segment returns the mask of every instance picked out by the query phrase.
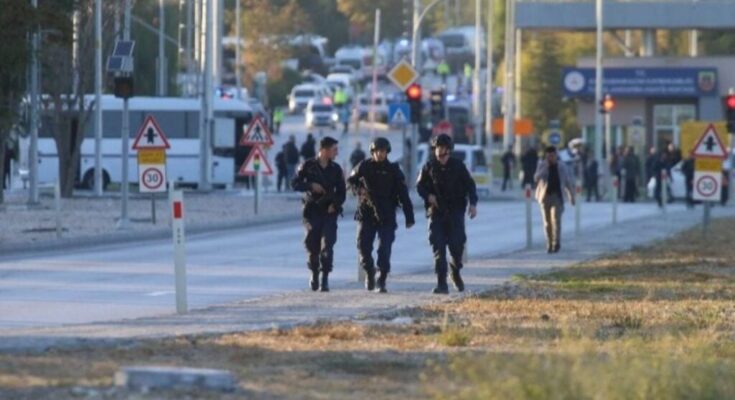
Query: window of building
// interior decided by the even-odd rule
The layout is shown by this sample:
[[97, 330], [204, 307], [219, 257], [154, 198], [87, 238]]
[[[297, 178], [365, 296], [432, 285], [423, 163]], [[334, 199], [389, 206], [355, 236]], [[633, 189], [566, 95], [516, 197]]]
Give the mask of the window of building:
[[659, 149], [665, 148], [668, 143], [674, 143], [675, 147], [680, 147], [680, 123], [696, 119], [696, 109], [695, 105], [687, 104], [660, 104], [653, 107], [653, 144]]

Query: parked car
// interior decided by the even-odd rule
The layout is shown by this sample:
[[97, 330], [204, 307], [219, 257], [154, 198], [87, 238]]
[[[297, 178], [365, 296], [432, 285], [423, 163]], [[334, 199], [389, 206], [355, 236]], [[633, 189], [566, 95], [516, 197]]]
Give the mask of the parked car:
[[[387, 122], [388, 114], [388, 100], [384, 92], [376, 92], [375, 111], [375, 120], [379, 122]], [[358, 96], [358, 110], [361, 119], [369, 120], [369, 113], [371, 109], [372, 96], [370, 92], [366, 90], [365, 94]]]
[[[492, 178], [491, 174], [491, 170], [482, 147], [478, 145], [460, 144], [455, 144], [451, 156], [462, 160], [470, 172], [476, 184], [478, 192], [486, 195], [490, 194]], [[426, 143], [420, 143], [417, 148], [417, 158], [419, 162], [419, 170], [428, 161], [429, 157], [435, 157], [429, 152], [430, 146]]]
[[307, 128], [311, 128], [323, 126], [335, 129], [339, 118], [336, 110], [330, 101], [323, 101], [311, 99], [308, 103], [305, 109], [305, 124]]
[[294, 113], [301, 112], [307, 105], [309, 101], [314, 99], [319, 100], [326, 98], [331, 98], [332, 94], [330, 89], [327, 86], [311, 84], [299, 84], [294, 87], [288, 97], [288, 109], [290, 113]]

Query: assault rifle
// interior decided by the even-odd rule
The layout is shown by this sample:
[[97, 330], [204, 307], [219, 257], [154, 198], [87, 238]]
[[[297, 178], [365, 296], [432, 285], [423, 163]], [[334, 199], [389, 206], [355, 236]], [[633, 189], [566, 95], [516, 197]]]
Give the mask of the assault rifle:
[[381, 225], [381, 218], [378, 207], [374, 200], [373, 195], [373, 191], [366, 178], [362, 176], [359, 180], [363, 187], [366, 193], [365, 199], [365, 203], [372, 212], [377, 225]]

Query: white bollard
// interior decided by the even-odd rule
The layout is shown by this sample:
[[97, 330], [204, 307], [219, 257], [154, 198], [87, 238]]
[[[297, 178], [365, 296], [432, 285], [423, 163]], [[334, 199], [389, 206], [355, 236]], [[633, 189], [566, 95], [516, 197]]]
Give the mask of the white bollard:
[[56, 235], [59, 240], [62, 236], [61, 208], [60, 181], [59, 183], [58, 179], [54, 187], [54, 194], [55, 216], [55, 225]]
[[576, 181], [575, 190], [576, 194], [575, 195], [575, 236], [579, 236], [581, 232], [581, 208], [582, 200], [581, 202], [582, 194], [582, 188], [581, 184], [579, 180]]
[[187, 294], [186, 271], [185, 236], [184, 214], [183, 191], [177, 190], [172, 190], [171, 201], [174, 253], [175, 280], [176, 306], [177, 313], [187, 313]]
[[531, 194], [532, 190], [530, 184], [526, 184], [525, 189], [526, 211], [526, 248], [529, 249], [532, 247], [532, 205]]

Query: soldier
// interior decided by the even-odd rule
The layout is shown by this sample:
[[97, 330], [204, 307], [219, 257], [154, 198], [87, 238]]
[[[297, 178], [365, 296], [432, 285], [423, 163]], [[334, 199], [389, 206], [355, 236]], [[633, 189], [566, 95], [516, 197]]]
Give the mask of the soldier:
[[[359, 206], [355, 215], [355, 220], [359, 221], [357, 241], [360, 264], [366, 273], [366, 289], [370, 291], [375, 290], [380, 293], [386, 293], [386, 281], [390, 268], [391, 249], [397, 227], [396, 216], [396, 208], [400, 205], [404, 211], [406, 228], [412, 227], [415, 223], [412, 203], [409, 196], [405, 178], [397, 163], [388, 162], [387, 157], [391, 150], [390, 142], [384, 138], [376, 138], [370, 145], [371, 158], [360, 162], [353, 170], [348, 180], [348, 184], [359, 197]], [[379, 271], [376, 288], [375, 269], [372, 253], [376, 233], [379, 239], [377, 264]]]
[[[305, 161], [299, 168], [291, 184], [294, 190], [305, 192], [303, 203], [303, 217], [306, 233], [304, 242], [308, 257], [307, 264], [311, 272], [310, 288], [315, 291], [329, 292], [328, 277], [333, 267], [333, 247], [336, 241], [337, 227], [337, 216], [341, 214], [346, 192], [344, 177], [341, 167], [334, 160], [338, 153], [338, 141], [326, 135], [320, 142], [320, 147], [317, 157]], [[321, 280], [318, 279], [321, 270]]]
[[450, 136], [443, 134], [432, 139], [432, 149], [434, 156], [422, 167], [417, 184], [417, 191], [423, 199], [429, 220], [429, 241], [433, 249], [437, 285], [432, 292], [436, 294], [448, 294], [446, 249], [448, 246], [451, 257], [451, 277], [455, 287], [460, 292], [464, 290], [464, 284], [460, 274], [463, 253], [466, 240], [464, 213], [469, 202], [468, 214], [472, 219], [477, 215], [476, 205], [478, 200], [475, 182], [462, 161], [449, 155], [454, 146]]

